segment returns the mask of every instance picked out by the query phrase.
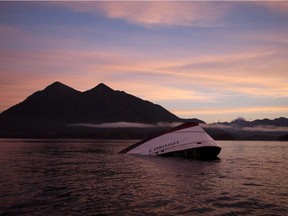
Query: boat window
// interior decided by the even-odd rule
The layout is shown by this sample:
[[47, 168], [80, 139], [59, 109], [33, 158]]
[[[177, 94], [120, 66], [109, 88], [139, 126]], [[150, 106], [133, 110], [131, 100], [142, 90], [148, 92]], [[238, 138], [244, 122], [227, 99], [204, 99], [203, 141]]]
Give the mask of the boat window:
[[197, 142], [197, 144], [201, 144], [203, 142]]

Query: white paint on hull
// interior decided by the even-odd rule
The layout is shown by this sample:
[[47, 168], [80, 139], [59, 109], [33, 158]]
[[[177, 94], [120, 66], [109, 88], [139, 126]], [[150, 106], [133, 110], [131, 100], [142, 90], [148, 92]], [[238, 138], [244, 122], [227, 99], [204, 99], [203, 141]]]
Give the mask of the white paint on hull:
[[220, 148], [218, 144], [199, 126], [194, 124], [185, 123], [177, 127], [173, 130], [169, 130], [168, 132], [150, 139], [145, 140], [135, 144], [121, 151], [120, 153], [132, 154], [149, 155], [159, 155], [176, 152], [183, 151], [190, 149], [195, 149], [205, 147], [215, 147]]

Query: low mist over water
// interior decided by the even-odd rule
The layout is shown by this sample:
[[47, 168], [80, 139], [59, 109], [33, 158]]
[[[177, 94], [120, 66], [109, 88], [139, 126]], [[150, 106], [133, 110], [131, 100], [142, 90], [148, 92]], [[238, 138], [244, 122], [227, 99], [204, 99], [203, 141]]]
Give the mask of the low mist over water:
[[182, 158], [173, 158], [117, 154], [121, 150], [135, 142], [133, 141], [42, 140], [2, 140], [0, 142], [0, 201], [1, 205], [0, 215], [287, 215], [288, 209], [288, 174], [287, 169], [288, 161], [288, 142], [217, 141], [222, 148], [218, 161], [201, 161]]

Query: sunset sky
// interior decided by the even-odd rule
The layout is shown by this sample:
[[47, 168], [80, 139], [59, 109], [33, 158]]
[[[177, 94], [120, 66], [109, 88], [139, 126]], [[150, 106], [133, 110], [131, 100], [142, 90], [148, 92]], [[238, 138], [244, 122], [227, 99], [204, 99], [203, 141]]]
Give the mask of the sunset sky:
[[0, 2], [0, 112], [20, 102], [36, 91], [41, 90], [55, 81], [59, 81], [80, 91], [87, 91], [102, 82], [114, 89], [124, 91], [146, 100], [159, 104], [178, 116], [185, 118], [198, 118], [209, 123], [220, 121], [230, 121], [238, 117], [243, 117], [248, 120], [283, 117], [288, 117], [288, 2], [235, 2], [231, 1], [209, 2], [178, 1], [162, 2], [147, 1], [143, 2], [120, 1], [112, 2], [69, 2]]

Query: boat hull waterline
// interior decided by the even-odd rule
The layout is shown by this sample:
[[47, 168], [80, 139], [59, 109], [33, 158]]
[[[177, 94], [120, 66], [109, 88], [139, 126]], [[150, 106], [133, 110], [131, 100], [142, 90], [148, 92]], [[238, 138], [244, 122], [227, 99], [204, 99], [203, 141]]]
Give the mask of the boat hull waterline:
[[126, 148], [119, 152], [123, 154], [135, 154], [157, 156], [159, 155], [164, 156], [177, 156], [181, 157], [202, 158], [216, 158], [220, 152], [221, 148], [198, 124], [192, 123], [183, 123], [183, 124], [162, 133], [156, 136], [143, 140], [132, 145]]

